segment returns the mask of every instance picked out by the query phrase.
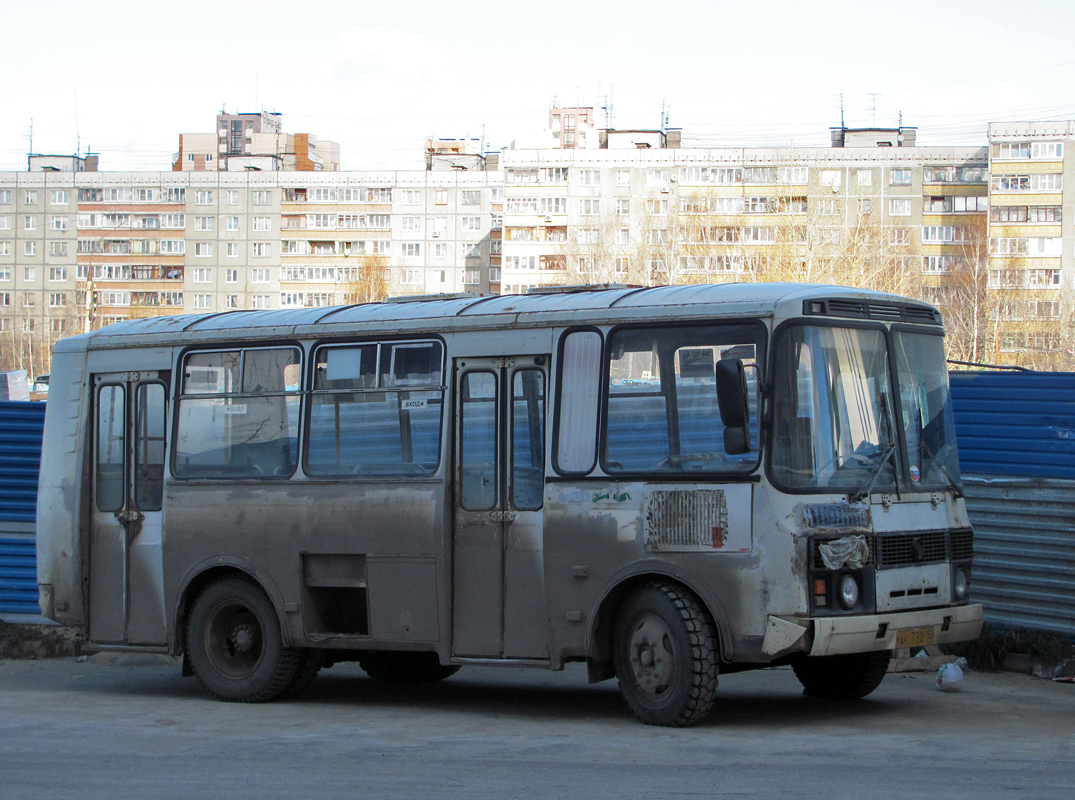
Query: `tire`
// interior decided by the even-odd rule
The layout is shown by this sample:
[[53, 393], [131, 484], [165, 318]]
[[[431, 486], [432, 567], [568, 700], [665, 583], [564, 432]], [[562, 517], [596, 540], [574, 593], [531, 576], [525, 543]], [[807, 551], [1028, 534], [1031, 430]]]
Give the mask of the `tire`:
[[304, 650], [283, 647], [278, 617], [269, 598], [250, 578], [227, 575], [208, 584], [195, 599], [188, 619], [187, 646], [192, 670], [207, 693], [218, 699], [233, 702], [264, 702], [278, 697], [293, 684], [303, 664]]
[[621, 693], [634, 714], [644, 723], [661, 726], [678, 727], [695, 724], [707, 715], [713, 706], [718, 680], [718, 667], [715, 647], [716, 637], [713, 624], [697, 599], [680, 589], [664, 583], [654, 583], [645, 586], [630, 596], [620, 610], [614, 630], [614, 662]]
[[292, 683], [284, 690], [282, 697], [293, 697], [302, 694], [314, 681], [323, 664], [323, 654], [321, 650], [309, 648], [302, 651], [300, 664]]
[[461, 668], [455, 665], [442, 665], [436, 653], [429, 652], [384, 651], [364, 653], [359, 659], [359, 666], [372, 678], [380, 682], [399, 685], [408, 685], [437, 682], [453, 675]]
[[891, 656], [891, 651], [878, 651], [866, 653], [818, 657], [802, 657], [792, 664], [796, 676], [804, 688], [804, 694], [816, 697], [841, 700], [861, 699], [874, 691], [885, 677]]

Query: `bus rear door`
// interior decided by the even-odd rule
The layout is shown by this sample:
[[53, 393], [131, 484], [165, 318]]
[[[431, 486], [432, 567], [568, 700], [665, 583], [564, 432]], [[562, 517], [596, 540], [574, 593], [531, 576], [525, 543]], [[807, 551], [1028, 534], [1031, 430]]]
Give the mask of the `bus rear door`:
[[94, 464], [90, 555], [89, 639], [102, 644], [165, 645], [167, 633], [164, 600], [162, 556], [162, 518], [167, 392], [166, 382], [157, 372], [96, 374], [94, 378]]

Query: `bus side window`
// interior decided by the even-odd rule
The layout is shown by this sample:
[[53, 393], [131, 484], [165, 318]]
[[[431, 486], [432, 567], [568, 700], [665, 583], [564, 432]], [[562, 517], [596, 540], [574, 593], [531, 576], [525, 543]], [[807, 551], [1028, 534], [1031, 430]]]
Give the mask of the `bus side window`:
[[601, 377], [602, 337], [597, 331], [574, 331], [565, 335], [562, 341], [561, 367], [559, 384], [558, 423], [555, 462], [557, 470], [564, 473], [586, 474], [593, 468], [596, 458], [597, 424]]

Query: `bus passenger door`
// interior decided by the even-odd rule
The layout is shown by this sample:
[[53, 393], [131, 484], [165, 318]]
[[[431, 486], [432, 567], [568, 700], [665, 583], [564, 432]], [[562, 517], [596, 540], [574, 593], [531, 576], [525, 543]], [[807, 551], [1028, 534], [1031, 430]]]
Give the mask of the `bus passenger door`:
[[90, 586], [89, 609], [89, 638], [96, 643], [163, 645], [168, 641], [164, 601], [162, 547], [162, 516], [167, 386], [158, 373], [96, 374], [94, 382], [94, 451], [92, 517], [89, 560]]
[[544, 581], [542, 506], [544, 491], [546, 356], [457, 359], [455, 368], [456, 448], [456, 504], [453, 540], [453, 655], [461, 657], [543, 660], [548, 658], [548, 625]]

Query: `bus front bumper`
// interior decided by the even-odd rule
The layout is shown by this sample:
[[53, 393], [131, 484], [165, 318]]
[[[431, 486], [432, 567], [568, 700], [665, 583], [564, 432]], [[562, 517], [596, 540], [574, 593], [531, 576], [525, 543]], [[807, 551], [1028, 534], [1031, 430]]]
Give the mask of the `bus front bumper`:
[[960, 606], [861, 616], [818, 618], [812, 619], [814, 636], [810, 656], [824, 656], [913, 647], [977, 639], [983, 624], [983, 607], [980, 603]]

